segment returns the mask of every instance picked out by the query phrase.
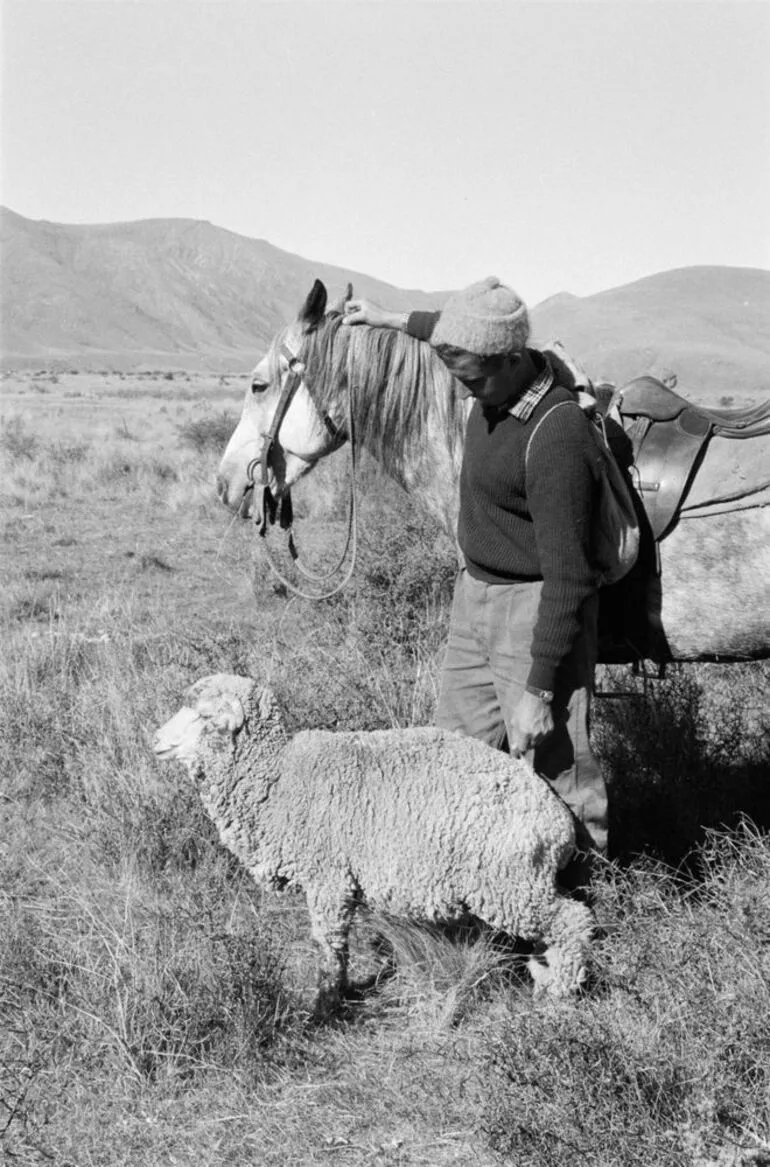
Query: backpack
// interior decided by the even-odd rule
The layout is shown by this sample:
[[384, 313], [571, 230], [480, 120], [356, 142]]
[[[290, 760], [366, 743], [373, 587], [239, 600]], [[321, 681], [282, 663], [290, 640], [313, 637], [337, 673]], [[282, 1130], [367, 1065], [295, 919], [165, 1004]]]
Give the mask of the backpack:
[[600, 456], [599, 463], [601, 474], [593, 537], [593, 549], [594, 563], [598, 571], [600, 587], [616, 583], [626, 575], [635, 564], [639, 552], [640, 530], [631, 492], [608, 444], [602, 420], [594, 421], [576, 400], [559, 402], [541, 417], [530, 436], [525, 453], [525, 468], [531, 445], [542, 422], [554, 411], [564, 405], [574, 405], [583, 412]]

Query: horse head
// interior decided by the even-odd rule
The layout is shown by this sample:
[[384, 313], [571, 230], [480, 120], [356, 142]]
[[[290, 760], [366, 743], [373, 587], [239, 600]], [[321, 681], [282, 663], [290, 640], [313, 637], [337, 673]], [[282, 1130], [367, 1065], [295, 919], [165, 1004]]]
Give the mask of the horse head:
[[[333, 417], [317, 408], [305, 383], [303, 353], [307, 337], [319, 328], [326, 314], [327, 291], [321, 280], [316, 280], [295, 321], [275, 337], [267, 353], [254, 368], [245, 396], [241, 417], [226, 447], [217, 473], [217, 489], [221, 501], [245, 518], [251, 513], [254, 487], [268, 489], [273, 499], [279, 499], [322, 458], [340, 446], [345, 439], [342, 417]], [[348, 285], [345, 300], [352, 295], [352, 286]]]

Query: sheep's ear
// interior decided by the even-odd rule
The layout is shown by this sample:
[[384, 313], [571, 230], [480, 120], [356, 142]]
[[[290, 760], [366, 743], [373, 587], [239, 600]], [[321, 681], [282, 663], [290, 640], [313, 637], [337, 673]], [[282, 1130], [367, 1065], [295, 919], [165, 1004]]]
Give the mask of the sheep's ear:
[[239, 698], [235, 697], [225, 703], [221, 703], [214, 717], [214, 725], [217, 731], [224, 734], [234, 734], [241, 728], [245, 720], [245, 713], [244, 708]]
[[198, 700], [195, 712], [200, 717], [208, 719], [213, 723], [215, 729], [221, 733], [235, 733], [240, 729], [245, 720], [245, 713], [244, 708], [239, 698], [220, 696]]

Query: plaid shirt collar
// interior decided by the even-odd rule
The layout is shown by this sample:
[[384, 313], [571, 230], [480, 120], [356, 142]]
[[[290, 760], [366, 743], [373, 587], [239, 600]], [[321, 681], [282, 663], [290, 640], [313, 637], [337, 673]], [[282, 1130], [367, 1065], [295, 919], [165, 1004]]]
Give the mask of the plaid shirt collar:
[[507, 412], [522, 422], [528, 421], [538, 404], [555, 383], [555, 376], [547, 357], [543, 354], [535, 350], [529, 350], [538, 372], [534, 380]]

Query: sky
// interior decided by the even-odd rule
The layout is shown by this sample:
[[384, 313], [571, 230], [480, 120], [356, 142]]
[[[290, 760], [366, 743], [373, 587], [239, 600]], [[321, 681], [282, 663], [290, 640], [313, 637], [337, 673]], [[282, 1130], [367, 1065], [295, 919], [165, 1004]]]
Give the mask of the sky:
[[581, 297], [672, 268], [703, 264], [770, 268], [770, 3], [750, 0], [441, 0], [275, 0], [269, 3], [235, 0], [4, 0], [0, 13], [0, 202], [27, 218], [69, 223], [100, 223], [162, 217], [196, 217], [311, 259], [367, 274], [405, 289], [452, 290], [494, 273], [533, 304], [565, 290]]

